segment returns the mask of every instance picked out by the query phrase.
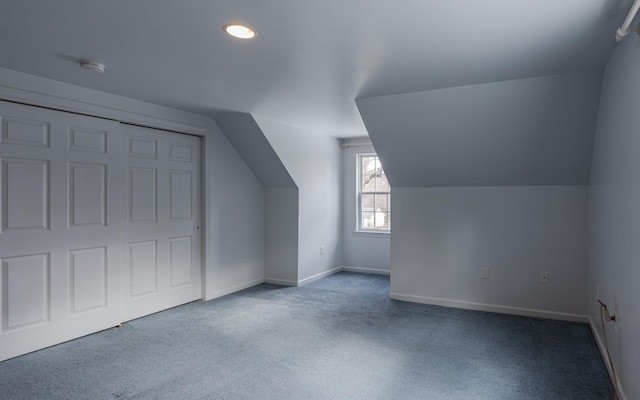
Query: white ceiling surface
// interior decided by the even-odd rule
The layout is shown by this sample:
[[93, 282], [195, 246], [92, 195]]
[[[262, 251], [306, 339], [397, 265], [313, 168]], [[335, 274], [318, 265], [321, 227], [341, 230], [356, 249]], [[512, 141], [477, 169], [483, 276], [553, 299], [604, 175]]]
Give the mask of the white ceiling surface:
[[[578, 71], [601, 71], [614, 45], [614, 34], [630, 7], [631, 0], [328, 0], [134, 0], [1, 0], [0, 11], [0, 66], [73, 84], [211, 116], [222, 110], [249, 112], [337, 138], [367, 135], [354, 99]], [[225, 36], [221, 27], [228, 22], [248, 22], [259, 34], [254, 41], [241, 41]], [[103, 75], [81, 70], [75, 62], [82, 57], [103, 62], [108, 67]]]

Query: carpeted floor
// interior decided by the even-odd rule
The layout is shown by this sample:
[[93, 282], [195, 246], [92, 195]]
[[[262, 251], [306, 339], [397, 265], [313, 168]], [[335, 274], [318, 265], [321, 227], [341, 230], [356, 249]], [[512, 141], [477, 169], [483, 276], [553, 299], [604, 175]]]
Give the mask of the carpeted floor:
[[130, 322], [125, 325], [0, 363], [0, 398], [5, 399], [343, 399], [470, 399], [476, 400], [519, 399], [567, 400], [613, 399], [613, 389], [588, 325], [446, 308], [388, 300], [389, 278], [385, 276], [357, 274], [343, 272], [298, 288], [286, 288], [264, 284], [209, 302], [195, 302]]

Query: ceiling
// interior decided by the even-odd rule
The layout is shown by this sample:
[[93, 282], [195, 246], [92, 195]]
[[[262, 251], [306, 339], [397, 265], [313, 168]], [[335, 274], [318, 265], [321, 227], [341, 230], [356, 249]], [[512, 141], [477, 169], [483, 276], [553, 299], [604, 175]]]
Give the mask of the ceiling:
[[[360, 0], [332, 0], [312, 1], [290, 0], [100, 0], [1, 0], [0, 15], [0, 66], [60, 81], [211, 116], [224, 111], [249, 112], [334, 137], [357, 137], [367, 133], [354, 99], [581, 71], [601, 71], [614, 47], [614, 34], [630, 7], [631, 0]], [[242, 41], [226, 36], [221, 27], [228, 22], [247, 22], [258, 34], [254, 40]], [[107, 64], [104, 75], [80, 69], [76, 60], [87, 58]]]
[[531, 78], [361, 99], [357, 103], [390, 184], [396, 187], [588, 185], [603, 75], [598, 72], [582, 72]]

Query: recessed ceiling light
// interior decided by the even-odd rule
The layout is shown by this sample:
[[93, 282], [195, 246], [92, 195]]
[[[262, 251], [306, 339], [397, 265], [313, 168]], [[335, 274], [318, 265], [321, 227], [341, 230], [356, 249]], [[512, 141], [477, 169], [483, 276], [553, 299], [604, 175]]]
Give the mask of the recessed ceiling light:
[[226, 24], [223, 28], [226, 33], [234, 37], [242, 39], [251, 39], [255, 37], [257, 33], [250, 28], [246, 26], [238, 24]]

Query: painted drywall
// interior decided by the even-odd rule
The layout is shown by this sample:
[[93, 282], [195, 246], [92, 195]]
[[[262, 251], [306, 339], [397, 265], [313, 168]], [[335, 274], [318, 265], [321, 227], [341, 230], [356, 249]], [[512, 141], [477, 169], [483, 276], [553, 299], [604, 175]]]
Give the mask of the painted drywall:
[[[309, 279], [329, 272], [340, 266], [342, 257], [341, 230], [340, 162], [341, 156], [340, 147], [337, 139], [310, 132], [260, 116], [254, 115], [255, 120], [298, 187], [298, 282], [303, 283]], [[320, 251], [320, 246], [324, 246], [324, 255]]]
[[602, 73], [577, 73], [516, 80], [371, 98], [358, 99], [357, 103], [372, 140], [385, 167], [386, 174], [393, 187], [514, 186], [537, 185], [587, 185], [597, 116]]
[[251, 115], [247, 113], [231, 112], [227, 112], [221, 114], [215, 118], [217, 124], [251, 170], [265, 188], [296, 188], [295, 184], [282, 163]]
[[[202, 195], [204, 286], [205, 299], [209, 299], [224, 294], [261, 282], [264, 268], [263, 253], [263, 213], [264, 195], [261, 185], [210, 117], [189, 113], [136, 100], [0, 68], [0, 99], [101, 117], [144, 126], [202, 136]], [[247, 254], [247, 262], [242, 262], [243, 254]]]
[[355, 141], [342, 141], [351, 145], [342, 149], [342, 226], [343, 248], [342, 258], [344, 267], [370, 272], [388, 273], [390, 266], [390, 233], [363, 233], [357, 232], [357, 154], [368, 153], [376, 153], [373, 145]]
[[206, 142], [207, 160], [207, 188], [210, 211], [207, 218], [208, 226], [206, 244], [208, 248], [208, 254], [206, 270], [206, 287], [207, 299], [221, 296], [261, 282], [264, 275], [264, 188], [214, 122], [212, 121]]
[[264, 235], [265, 256], [264, 265], [264, 277], [266, 282], [291, 286], [296, 286], [298, 281], [298, 204], [298, 188], [265, 188], [264, 218], [265, 222]]
[[264, 187], [264, 202], [262, 210], [264, 217], [264, 277], [267, 282], [285, 285], [297, 285], [298, 279], [298, 189], [285, 167], [251, 114], [235, 112], [224, 112], [215, 117], [216, 122], [243, 160]]
[[638, 341], [640, 337], [640, 265], [640, 213], [637, 208], [640, 203], [640, 135], [638, 131], [638, 116], [640, 109], [637, 97], [640, 92], [640, 36], [632, 34], [618, 45], [607, 66], [604, 74], [602, 94], [592, 165], [589, 199], [589, 242], [590, 246], [589, 281], [587, 300], [589, 315], [596, 327], [595, 332], [601, 343], [603, 338], [600, 328], [599, 307], [596, 301], [596, 284], [599, 289], [599, 296], [617, 316], [617, 332], [612, 324], [607, 324], [607, 335], [612, 359], [627, 399], [640, 399], [640, 345]]
[[[391, 239], [391, 297], [405, 300], [525, 315], [535, 315], [565, 319], [586, 319], [586, 309], [584, 298], [587, 276], [587, 186], [562, 187], [551, 186], [547, 187], [471, 187], [449, 188], [392, 188], [393, 233]], [[547, 271], [549, 276], [548, 284], [539, 283], [539, 271]], [[489, 279], [481, 279], [481, 268], [489, 268]]]

